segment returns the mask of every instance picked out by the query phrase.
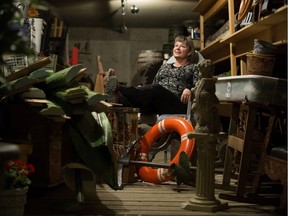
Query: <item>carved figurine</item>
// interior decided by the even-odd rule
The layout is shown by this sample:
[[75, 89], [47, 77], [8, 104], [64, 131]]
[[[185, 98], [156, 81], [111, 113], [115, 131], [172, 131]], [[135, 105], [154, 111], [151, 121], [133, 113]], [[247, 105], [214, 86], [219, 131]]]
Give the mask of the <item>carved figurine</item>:
[[208, 133], [218, 133], [220, 128], [219, 121], [219, 117], [218, 113], [217, 108], [219, 101], [215, 94], [215, 84], [217, 80], [216, 78], [213, 78], [214, 70], [214, 66], [211, 60], [202, 60], [198, 65], [200, 73], [200, 80], [196, 84], [192, 91], [194, 98], [192, 106], [192, 110], [197, 116], [195, 129], [197, 132]]

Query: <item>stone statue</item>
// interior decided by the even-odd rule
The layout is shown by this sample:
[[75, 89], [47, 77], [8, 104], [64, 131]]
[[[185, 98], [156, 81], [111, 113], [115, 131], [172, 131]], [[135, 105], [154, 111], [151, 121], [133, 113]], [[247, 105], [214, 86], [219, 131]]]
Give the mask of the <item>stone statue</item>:
[[217, 107], [219, 101], [215, 94], [215, 84], [217, 80], [216, 78], [213, 78], [214, 70], [214, 66], [211, 60], [202, 60], [198, 65], [200, 73], [200, 80], [196, 84], [192, 91], [194, 98], [192, 105], [192, 112], [197, 114], [195, 131], [203, 133], [218, 133], [220, 129], [218, 112]]

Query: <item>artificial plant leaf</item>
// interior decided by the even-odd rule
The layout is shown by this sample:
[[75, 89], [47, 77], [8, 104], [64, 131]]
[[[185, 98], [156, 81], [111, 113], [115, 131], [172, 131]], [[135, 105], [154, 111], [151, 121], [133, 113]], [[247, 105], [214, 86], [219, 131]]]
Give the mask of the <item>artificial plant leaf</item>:
[[191, 171], [190, 170], [190, 162], [187, 154], [183, 151], [180, 153], [179, 162], [179, 166], [180, 166], [187, 172]]
[[78, 129], [78, 128], [69, 123], [69, 130], [72, 141], [80, 157], [90, 169], [92, 169], [98, 177], [102, 178], [104, 182], [114, 189], [118, 188], [117, 180], [117, 176], [116, 161], [113, 151], [112, 132], [110, 123], [105, 113], [95, 114], [92, 115], [98, 115], [99, 118], [98, 121], [94, 118], [95, 122], [99, 123], [103, 129], [101, 134], [101, 144], [97, 146], [92, 146], [89, 142]]

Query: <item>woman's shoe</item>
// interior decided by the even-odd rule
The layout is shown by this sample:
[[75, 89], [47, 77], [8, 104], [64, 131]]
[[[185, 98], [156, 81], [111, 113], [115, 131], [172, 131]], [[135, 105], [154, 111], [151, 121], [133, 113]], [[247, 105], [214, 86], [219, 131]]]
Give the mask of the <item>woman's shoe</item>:
[[118, 103], [119, 101], [119, 88], [118, 79], [117, 77], [112, 75], [113, 76], [109, 76], [106, 83], [106, 87], [107, 101], [108, 102], [114, 103]]

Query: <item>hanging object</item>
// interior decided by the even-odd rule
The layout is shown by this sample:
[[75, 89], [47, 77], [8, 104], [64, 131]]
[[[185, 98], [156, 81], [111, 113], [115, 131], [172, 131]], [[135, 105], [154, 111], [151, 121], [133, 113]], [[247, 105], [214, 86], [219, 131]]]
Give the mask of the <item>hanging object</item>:
[[127, 31], [128, 29], [126, 25], [125, 19], [126, 11], [126, 5], [130, 5], [130, 10], [132, 14], [136, 14], [139, 13], [139, 8], [135, 5], [131, 5], [126, 1], [128, 0], [121, 0], [121, 8], [122, 14], [121, 12], [122, 18], [122, 24], [120, 28], [120, 32], [123, 33]]
[[132, 14], [137, 14], [139, 12], [139, 8], [135, 5], [131, 5], [130, 9]]
[[121, 4], [122, 16], [122, 24], [120, 28], [120, 32], [123, 33], [127, 31], [129, 29], [126, 27], [125, 18], [126, 12], [125, 8], [125, 4], [124, 0], [121, 0]]
[[254, 0], [241, 0], [241, 1], [238, 14], [237, 21], [240, 22], [246, 17], [251, 8], [253, 1]]

